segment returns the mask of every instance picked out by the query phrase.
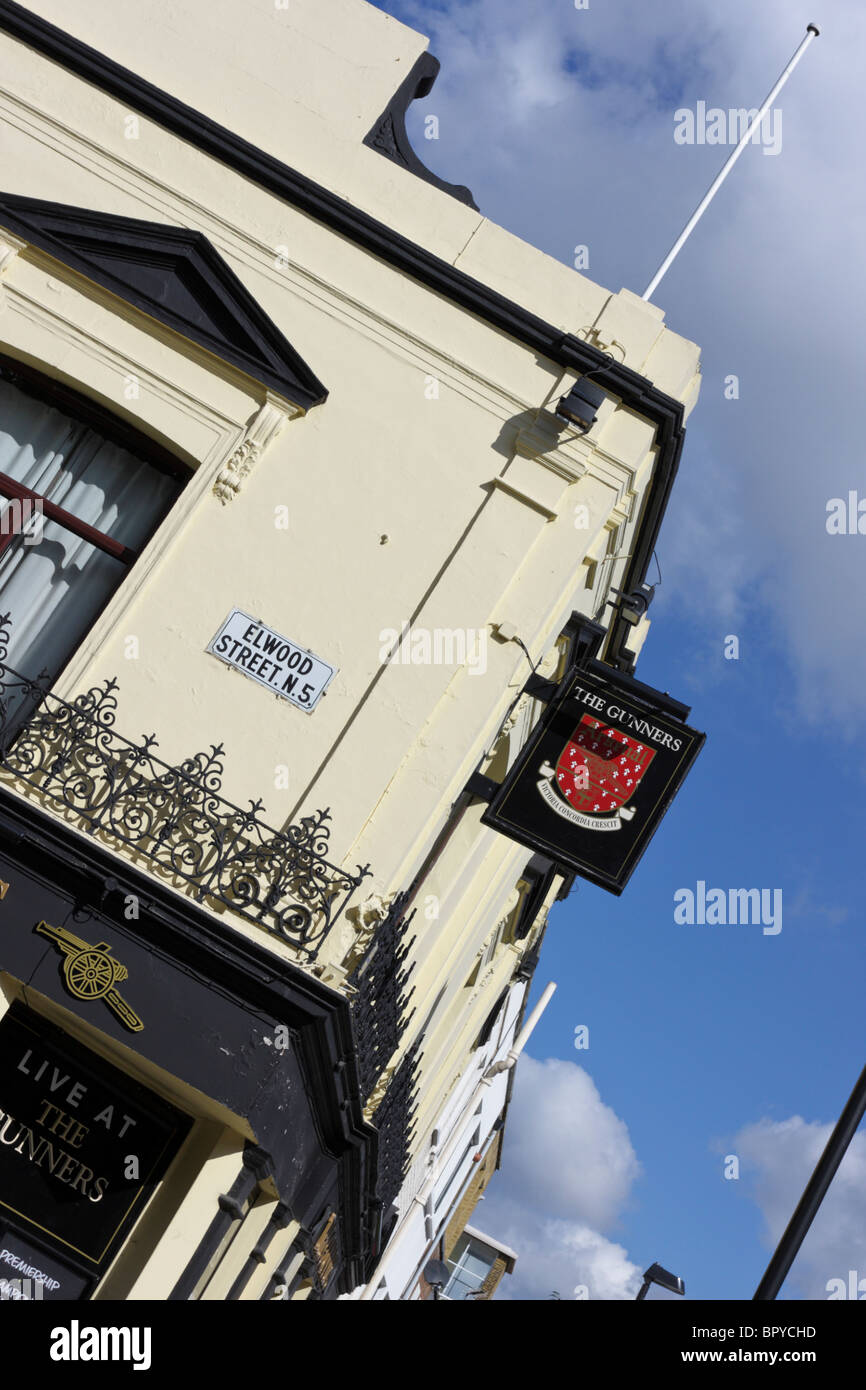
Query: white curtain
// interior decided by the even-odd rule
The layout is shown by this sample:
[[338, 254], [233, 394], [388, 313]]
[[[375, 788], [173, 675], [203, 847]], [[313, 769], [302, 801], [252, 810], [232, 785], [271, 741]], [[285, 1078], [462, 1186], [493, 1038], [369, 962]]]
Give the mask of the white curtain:
[[[177, 494], [177, 481], [118, 446], [106, 441], [95, 431], [29, 395], [10, 382], [0, 379], [0, 471], [126, 546], [138, 550]], [[39, 540], [18, 533], [0, 557], [0, 613], [12, 612], [12, 638], [6, 660], [18, 673], [35, 678], [44, 667], [56, 677], [126, 573], [126, 566], [44, 516]], [[18, 505], [0, 496], [0, 536], [11, 529]]]

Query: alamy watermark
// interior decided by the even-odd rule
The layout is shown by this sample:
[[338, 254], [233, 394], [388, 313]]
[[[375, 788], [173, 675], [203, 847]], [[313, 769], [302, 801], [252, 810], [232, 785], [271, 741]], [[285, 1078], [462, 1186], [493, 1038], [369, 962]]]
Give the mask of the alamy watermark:
[[6, 505], [0, 516], [0, 537], [23, 534], [25, 545], [37, 545], [42, 542], [43, 528], [43, 500], [39, 498], [13, 498], [5, 498]]
[[73, 1319], [69, 1327], [55, 1327], [51, 1332], [50, 1358], [54, 1361], [94, 1361], [131, 1362], [133, 1371], [150, 1369], [152, 1362], [152, 1331], [150, 1327], [81, 1326], [77, 1319]]
[[467, 666], [470, 675], [481, 675], [487, 671], [487, 629], [461, 629], [415, 627], [408, 619], [403, 621], [400, 629], [383, 629], [379, 634], [379, 659], [382, 664], [413, 665], [440, 665]]
[[[738, 145], [750, 123], [758, 114], [758, 108], [708, 108], [706, 101], [697, 101], [695, 109], [679, 108], [674, 113], [674, 142], [680, 145]], [[779, 155], [782, 147], [782, 110], [775, 107], [756, 125], [750, 138], [751, 143], [763, 145], [763, 155]]]
[[847, 1281], [840, 1277], [830, 1279], [825, 1286], [828, 1297], [828, 1301], [841, 1300], [862, 1301], [866, 1300], [866, 1277], [860, 1278], [857, 1270], [849, 1270]]
[[[0, 1252], [0, 1267], [4, 1268], [0, 1280], [0, 1301], [42, 1301], [46, 1288], [51, 1294], [60, 1288], [60, 1283], [38, 1267], [33, 1265], [7, 1248], [3, 1248]], [[11, 1269], [16, 1272], [11, 1278], [6, 1271]]]
[[708, 888], [705, 881], [699, 879], [695, 890], [681, 887], [674, 892], [674, 921], [678, 924], [721, 925], [762, 925], [764, 935], [778, 935], [782, 929], [782, 889]]
[[827, 533], [831, 535], [866, 535], [866, 497], [861, 498], [856, 490], [848, 490], [847, 498], [832, 498], [827, 501], [826, 506], [827, 515], [825, 524]]
[[0, 1277], [0, 1301], [39, 1301], [43, 1300], [46, 1283], [48, 1287], [59, 1288], [59, 1282], [54, 1280], [46, 1281], [41, 1278], [12, 1278]]

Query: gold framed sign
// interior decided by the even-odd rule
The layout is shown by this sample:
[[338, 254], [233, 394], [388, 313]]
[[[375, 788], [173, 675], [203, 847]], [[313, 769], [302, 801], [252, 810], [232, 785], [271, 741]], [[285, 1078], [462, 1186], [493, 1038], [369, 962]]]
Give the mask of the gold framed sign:
[[104, 1269], [139, 1214], [190, 1128], [190, 1118], [38, 1015], [16, 1002], [0, 1020], [0, 1217], [25, 1237], [29, 1232], [60, 1255], [73, 1258], [80, 1268], [96, 1273]]

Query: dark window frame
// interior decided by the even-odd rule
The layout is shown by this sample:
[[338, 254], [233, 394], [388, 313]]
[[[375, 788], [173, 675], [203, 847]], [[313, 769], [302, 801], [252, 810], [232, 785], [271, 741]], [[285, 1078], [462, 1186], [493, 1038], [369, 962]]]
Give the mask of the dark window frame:
[[[8, 382], [33, 399], [64, 414], [162, 473], [175, 479], [177, 485], [168, 507], [150, 530], [143, 544], [147, 544], [178, 499], [193, 472], [166, 449], [92, 400], [72, 388], [5, 354], [0, 353], [0, 381]], [[129, 570], [142, 553], [124, 545], [23, 484], [0, 471], [0, 497], [39, 502], [44, 516], [116, 560]], [[0, 557], [16, 537], [16, 532], [0, 527]]]
[[160, 471], [171, 475], [184, 483], [192, 474], [192, 469], [162, 445], [103, 405], [43, 371], [5, 353], [0, 352], [0, 379], [9, 381], [25, 393], [47, 405], [57, 409], [103, 436], [107, 440], [134, 454]]
[[[0, 472], [0, 498], [39, 502], [45, 517], [119, 562], [124, 569], [106, 603], [114, 596], [140, 555], [176, 504], [194, 470], [154, 440], [89, 397], [38, 369], [5, 353], [0, 353], [0, 381], [8, 382], [30, 398], [49, 408], [57, 409], [72, 420], [133, 455], [137, 459], [175, 481], [173, 494], [145, 536], [139, 549], [128, 547], [4, 473]], [[0, 526], [0, 558], [14, 541], [21, 538], [21, 532]], [[49, 676], [52, 683], [77, 650], [76, 646], [64, 656], [59, 668]], [[104, 610], [104, 606], [94, 616], [95, 622]]]

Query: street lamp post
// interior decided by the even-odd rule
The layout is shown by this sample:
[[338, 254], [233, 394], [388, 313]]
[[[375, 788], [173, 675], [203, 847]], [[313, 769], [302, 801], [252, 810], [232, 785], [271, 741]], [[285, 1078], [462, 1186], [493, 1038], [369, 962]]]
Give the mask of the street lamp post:
[[675, 1294], [684, 1295], [685, 1291], [684, 1281], [680, 1277], [673, 1274], [657, 1263], [653, 1263], [644, 1274], [644, 1281], [636, 1297], [636, 1301], [646, 1298], [650, 1285], [654, 1283]]
[[775, 1298], [804, 1239], [846, 1151], [866, 1111], [866, 1068], [864, 1068], [846, 1105], [758, 1287], [752, 1301], [771, 1301]]

